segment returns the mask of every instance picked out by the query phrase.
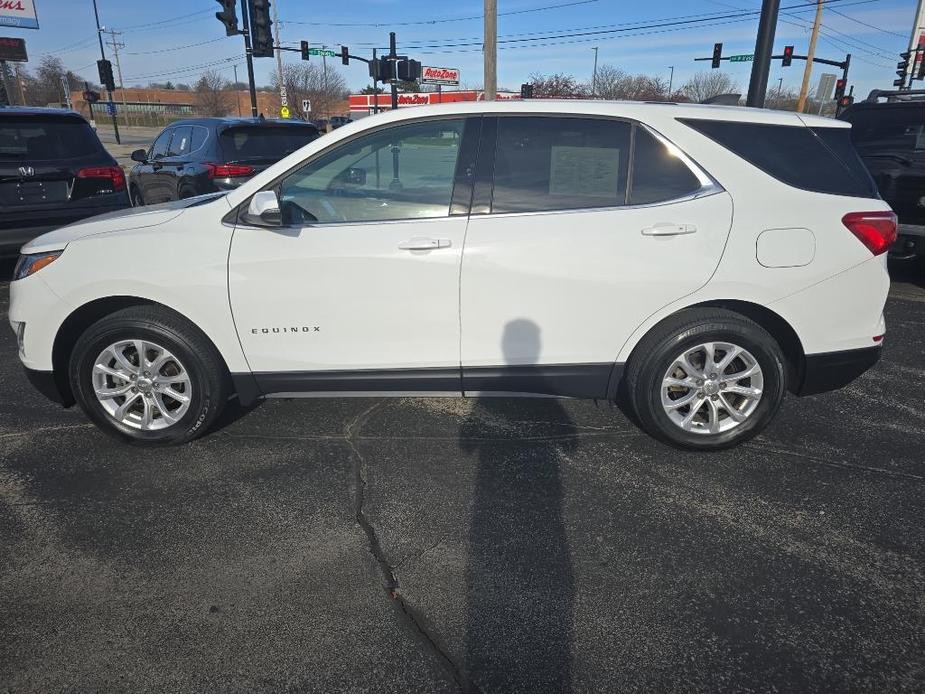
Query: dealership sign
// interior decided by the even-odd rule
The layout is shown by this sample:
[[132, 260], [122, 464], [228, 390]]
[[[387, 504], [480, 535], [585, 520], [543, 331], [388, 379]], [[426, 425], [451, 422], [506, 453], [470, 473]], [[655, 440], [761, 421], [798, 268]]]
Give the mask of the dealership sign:
[[460, 73], [459, 69], [451, 68], [422, 66], [420, 82], [424, 83], [446, 85], [458, 85], [459, 81]]
[[34, 0], [0, 0], [0, 25], [29, 29], [39, 29]]

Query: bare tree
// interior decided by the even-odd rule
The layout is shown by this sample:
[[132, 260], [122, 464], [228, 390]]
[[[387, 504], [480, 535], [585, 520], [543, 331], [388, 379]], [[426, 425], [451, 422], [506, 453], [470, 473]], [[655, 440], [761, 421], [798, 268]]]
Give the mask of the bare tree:
[[711, 98], [722, 94], [735, 93], [739, 91], [738, 83], [734, 81], [732, 77], [723, 72], [711, 70], [697, 73], [682, 87], [681, 92], [694, 103], [701, 103]]
[[[65, 101], [64, 91], [66, 83], [68, 92], [83, 88], [83, 82], [76, 74], [65, 68], [60, 58], [48, 55], [41, 59], [33, 74], [23, 71], [22, 76], [26, 98], [28, 105], [45, 106], [52, 104], [59, 104]], [[19, 90], [13, 88], [15, 81], [10, 79], [9, 84], [14, 93], [18, 94]]]
[[[288, 99], [293, 112], [303, 117], [327, 117], [341, 114], [342, 102], [346, 99], [348, 91], [345, 79], [340, 72], [329, 66], [326, 71], [322, 66], [315, 63], [284, 64], [283, 71]], [[312, 109], [310, 114], [303, 113], [301, 108], [303, 100], [310, 100]], [[273, 72], [273, 85], [275, 90], [279, 91], [278, 74]]]
[[201, 114], [207, 116], [225, 116], [230, 112], [232, 105], [231, 95], [226, 88], [228, 80], [223, 77], [220, 72], [213, 70], [204, 71], [194, 86], [194, 90], [197, 94], [197, 100]]
[[533, 94], [535, 98], [568, 97], [585, 96], [588, 92], [587, 86], [579, 82], [574, 76], [562, 73], [547, 75], [540, 73], [532, 73], [528, 79], [533, 86]]

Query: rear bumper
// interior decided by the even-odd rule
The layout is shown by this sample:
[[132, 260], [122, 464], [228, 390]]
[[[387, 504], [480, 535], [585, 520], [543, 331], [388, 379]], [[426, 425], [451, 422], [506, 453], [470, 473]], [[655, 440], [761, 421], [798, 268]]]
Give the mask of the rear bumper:
[[810, 395], [835, 390], [843, 387], [856, 379], [878, 362], [881, 356], [882, 347], [873, 347], [806, 355], [804, 363], [802, 383], [796, 391], [798, 395]]
[[35, 370], [26, 367], [24, 368], [27, 378], [33, 387], [48, 399], [65, 407], [69, 407], [75, 403], [70, 395], [64, 396], [58, 384], [54, 373], [50, 371]]

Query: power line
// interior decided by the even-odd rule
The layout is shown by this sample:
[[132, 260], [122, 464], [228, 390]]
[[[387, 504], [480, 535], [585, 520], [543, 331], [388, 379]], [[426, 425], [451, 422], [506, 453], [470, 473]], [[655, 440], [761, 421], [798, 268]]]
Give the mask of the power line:
[[832, 8], [832, 12], [842, 17], [858, 24], [875, 30], [888, 35], [899, 37], [905, 40], [908, 36], [887, 30], [857, 19]]
[[228, 36], [223, 36], [209, 40], [191, 44], [160, 49], [148, 51], [126, 52], [127, 55], [146, 55], [162, 53], [172, 52], [189, 48], [201, 46], [226, 40]]
[[156, 26], [162, 26], [167, 24], [180, 23], [184, 22], [188, 18], [209, 13], [213, 13], [213, 9], [202, 10], [186, 14], [155, 22], [148, 22], [141, 24], [127, 26], [120, 29], [122, 32], [126, 32], [150, 28]]

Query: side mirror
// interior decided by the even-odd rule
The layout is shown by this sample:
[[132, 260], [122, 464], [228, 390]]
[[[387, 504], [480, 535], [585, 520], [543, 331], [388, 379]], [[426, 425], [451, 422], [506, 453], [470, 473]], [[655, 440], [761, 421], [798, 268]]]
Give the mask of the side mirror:
[[279, 202], [275, 192], [268, 190], [257, 192], [251, 199], [247, 211], [243, 216], [244, 221], [250, 224], [257, 226], [277, 227], [282, 225], [282, 217]]
[[351, 185], [357, 185], [361, 186], [366, 184], [367, 178], [367, 173], [365, 169], [352, 167], [347, 170], [345, 176], [345, 183]]
[[132, 152], [130, 156], [131, 160], [137, 162], [142, 163], [146, 162], [147, 158], [147, 154], [146, 150], [142, 149], [137, 149]]

